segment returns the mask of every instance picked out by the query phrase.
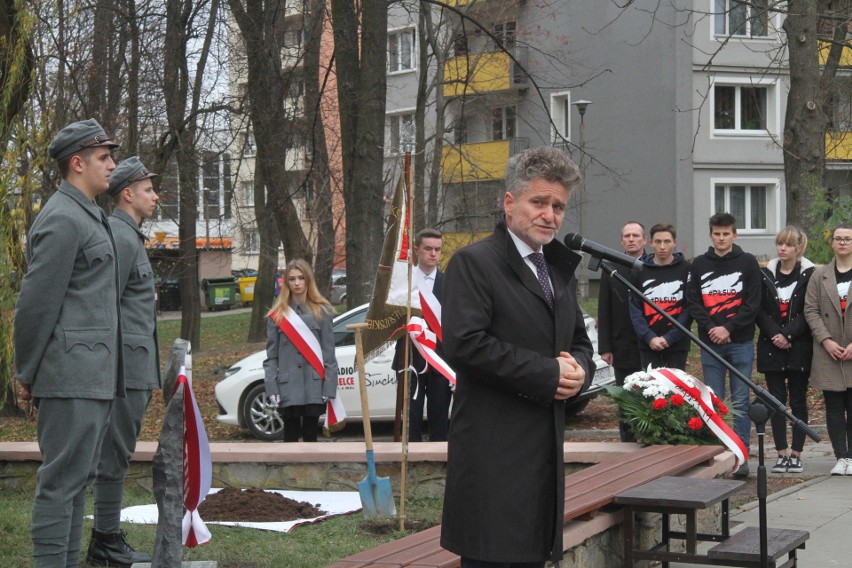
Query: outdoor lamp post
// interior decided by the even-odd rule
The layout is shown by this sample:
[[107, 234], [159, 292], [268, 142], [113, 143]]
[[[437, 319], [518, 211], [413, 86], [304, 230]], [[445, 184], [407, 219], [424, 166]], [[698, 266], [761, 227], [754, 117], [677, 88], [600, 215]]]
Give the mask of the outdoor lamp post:
[[[580, 117], [579, 134], [579, 165], [582, 178], [579, 188], [580, 190], [578, 198], [578, 233], [585, 236], [584, 204], [585, 200], [586, 188], [585, 134], [584, 119], [585, 114], [592, 101], [581, 99], [572, 103], [577, 109]], [[589, 282], [588, 271], [583, 268], [578, 276], [579, 293], [582, 298], [588, 298], [589, 294]]]

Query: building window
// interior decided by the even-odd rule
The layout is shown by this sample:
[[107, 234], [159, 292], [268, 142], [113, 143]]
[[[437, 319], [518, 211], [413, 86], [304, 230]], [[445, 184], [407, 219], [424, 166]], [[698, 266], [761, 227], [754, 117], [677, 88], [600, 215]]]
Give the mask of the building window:
[[412, 27], [402, 30], [388, 33], [388, 69], [390, 73], [412, 70], [416, 68], [415, 31]]
[[508, 21], [506, 22], [496, 23], [493, 28], [493, 33], [494, 37], [497, 42], [497, 46], [506, 49], [514, 47], [516, 40], [516, 28], [517, 26], [515, 21]]
[[259, 254], [259, 241], [258, 232], [255, 230], [243, 230], [243, 250], [245, 255]]
[[768, 0], [715, 0], [714, 21], [714, 31], [716, 36], [759, 37], [766, 37], [768, 33], [769, 13]]
[[835, 132], [848, 132], [852, 131], [852, 80], [845, 78], [840, 80], [841, 87], [833, 90], [831, 101], [828, 130]]
[[254, 188], [253, 179], [248, 181], [241, 181], [242, 201], [242, 205], [246, 207], [253, 207], [255, 203], [254, 192]]
[[563, 144], [566, 140], [570, 140], [570, 120], [571, 114], [570, 93], [567, 92], [563, 93], [553, 93], [550, 97], [550, 105], [552, 142], [554, 145]]
[[245, 133], [244, 138], [243, 156], [252, 157], [256, 155], [256, 145], [255, 138], [253, 132], [249, 130]]
[[507, 140], [514, 139], [516, 134], [516, 107], [512, 106], [494, 108], [492, 112], [492, 140]]
[[745, 85], [714, 85], [714, 130], [743, 131], [767, 131], [768, 87]]
[[[388, 116], [389, 143], [388, 154], [395, 154], [402, 151], [402, 147], [405, 142], [414, 143], [414, 113], [407, 113], [405, 114], [396, 114]], [[408, 140], [406, 133], [411, 136]]]
[[768, 230], [767, 220], [768, 218], [769, 186], [765, 184], [716, 184], [714, 190], [714, 212], [728, 212], [736, 218], [738, 231], [752, 232], [764, 232]]
[[469, 52], [469, 48], [467, 35], [460, 33], [454, 37], [453, 42], [453, 53], [455, 57], [466, 56]]

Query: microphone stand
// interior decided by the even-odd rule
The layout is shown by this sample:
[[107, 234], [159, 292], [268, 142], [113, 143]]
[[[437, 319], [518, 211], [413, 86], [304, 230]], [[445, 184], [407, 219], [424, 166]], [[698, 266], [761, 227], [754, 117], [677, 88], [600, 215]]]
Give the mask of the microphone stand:
[[749, 416], [754, 422], [758, 437], [758, 455], [757, 490], [759, 511], [760, 567], [768, 568], [768, 534], [766, 509], [767, 489], [767, 476], [764, 458], [764, 446], [765, 424], [773, 412], [781, 413], [792, 423], [794, 428], [798, 428], [816, 442], [820, 441], [819, 435], [808, 425], [795, 416], [776, 398], [745, 376], [701, 340], [687, 328], [652, 301], [618, 271], [616, 265], [589, 252], [590, 256], [588, 268], [593, 271], [603, 270], [610, 276], [623, 284], [656, 312], [681, 331], [694, 343], [730, 371], [731, 375], [744, 382], [752, 391], [756, 397], [749, 410]]

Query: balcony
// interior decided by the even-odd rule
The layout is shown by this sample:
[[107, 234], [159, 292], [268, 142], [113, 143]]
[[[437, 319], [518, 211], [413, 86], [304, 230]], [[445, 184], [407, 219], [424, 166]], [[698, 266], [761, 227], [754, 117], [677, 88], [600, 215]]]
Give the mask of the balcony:
[[451, 59], [445, 64], [444, 73], [444, 96], [452, 97], [490, 93], [507, 92], [518, 89], [528, 88], [528, 77], [522, 68], [528, 65], [527, 48], [514, 47], [511, 51], [518, 64], [504, 51], [486, 52], [459, 56]]
[[529, 144], [528, 138], [518, 138], [511, 140], [504, 140], [456, 145], [443, 147], [442, 156], [442, 183], [456, 183], [480, 181], [491, 181], [504, 179], [506, 164], [510, 156], [527, 148]]
[[852, 132], [827, 132], [825, 136], [825, 156], [828, 161], [852, 161]]
[[[825, 65], [832, 44], [824, 41], [819, 41], [819, 61], [820, 65]], [[839, 63], [841, 67], [852, 67], [852, 47], [844, 47], [840, 59]]]

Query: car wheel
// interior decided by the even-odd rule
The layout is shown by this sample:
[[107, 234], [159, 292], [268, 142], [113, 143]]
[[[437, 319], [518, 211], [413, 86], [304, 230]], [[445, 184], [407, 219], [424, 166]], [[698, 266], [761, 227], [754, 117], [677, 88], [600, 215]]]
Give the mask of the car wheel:
[[283, 438], [284, 430], [283, 421], [276, 407], [268, 406], [264, 383], [256, 385], [250, 389], [243, 403], [243, 415], [245, 423], [252, 435], [260, 440], [267, 441], [279, 440]]
[[570, 419], [583, 411], [588, 405], [591, 399], [587, 398], [575, 404], [566, 405], [565, 409], [565, 413], [566, 419]]

